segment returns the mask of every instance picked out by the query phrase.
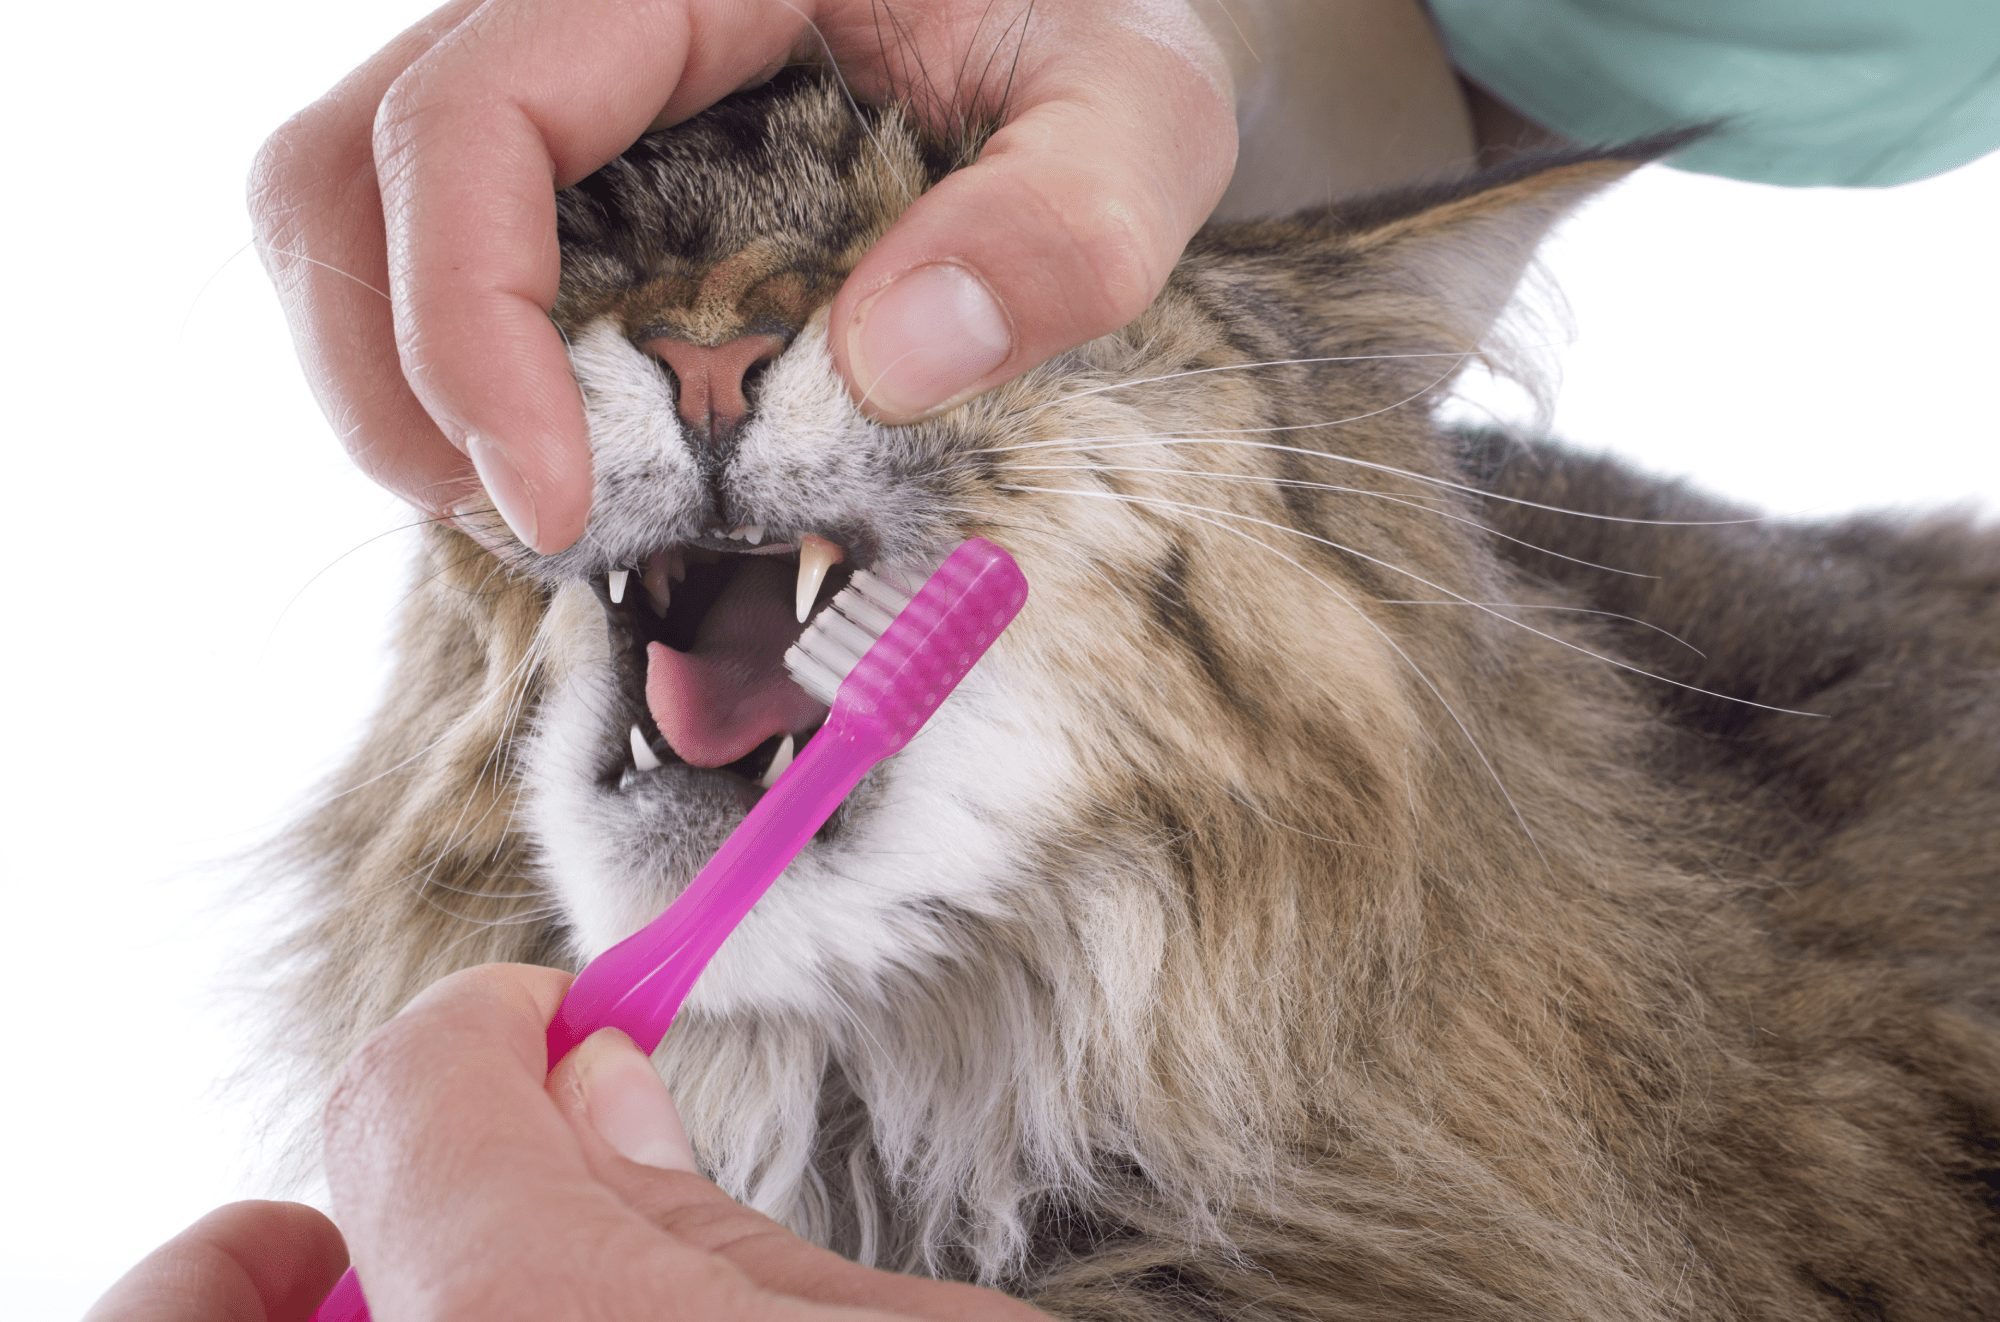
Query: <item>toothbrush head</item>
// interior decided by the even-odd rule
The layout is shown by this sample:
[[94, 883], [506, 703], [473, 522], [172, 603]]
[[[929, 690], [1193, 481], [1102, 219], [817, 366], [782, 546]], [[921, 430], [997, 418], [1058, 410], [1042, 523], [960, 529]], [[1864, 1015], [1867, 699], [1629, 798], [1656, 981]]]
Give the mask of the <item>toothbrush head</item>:
[[1013, 559], [1000, 547], [976, 537], [961, 543], [922, 584], [906, 584], [893, 574], [858, 571], [787, 653], [784, 660], [799, 685], [834, 709], [876, 721], [900, 749], [1012, 620], [1026, 600], [1028, 583]]

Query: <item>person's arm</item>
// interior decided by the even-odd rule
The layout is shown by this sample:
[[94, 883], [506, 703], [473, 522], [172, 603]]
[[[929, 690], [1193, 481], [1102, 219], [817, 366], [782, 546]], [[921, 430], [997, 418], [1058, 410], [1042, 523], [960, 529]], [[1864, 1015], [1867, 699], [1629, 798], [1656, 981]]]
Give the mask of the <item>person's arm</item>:
[[1580, 0], [1497, 3], [1493, 0], [1429, 0], [1458, 68], [1493, 96], [1572, 140], [1593, 143], [1623, 142], [1670, 130], [1707, 126], [1714, 130], [1669, 160], [1677, 168], [1781, 185], [1887, 186], [1942, 172], [2000, 147], [2000, 6], [1981, 0]]

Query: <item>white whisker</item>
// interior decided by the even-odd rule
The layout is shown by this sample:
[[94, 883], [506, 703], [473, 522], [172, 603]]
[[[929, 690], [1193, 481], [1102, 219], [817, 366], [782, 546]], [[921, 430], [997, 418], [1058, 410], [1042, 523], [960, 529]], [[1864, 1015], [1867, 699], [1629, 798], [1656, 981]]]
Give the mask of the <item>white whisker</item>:
[[1462, 601], [1405, 600], [1377, 598], [1377, 604], [1425, 606], [1432, 605], [1450, 606], [1473, 605], [1512, 609], [1536, 609], [1595, 615], [1628, 622], [1661, 634], [1706, 660], [1706, 653], [1672, 632], [1633, 616], [1602, 610], [1583, 607], [1540, 603], [1490, 602], [1481, 603]]
[[[1523, 814], [1475, 737], [1437, 685], [1395, 639], [1345, 594], [1296, 560], [1250, 534], [1194, 512], [1191, 507], [1182, 510], [1197, 520], [1247, 540], [1294, 567], [1317, 583], [1348, 608], [1382, 639], [1410, 668], [1437, 699], [1484, 767], [1546, 869], [1552, 870]], [[1005, 488], [1054, 494], [1103, 498], [1123, 503], [1156, 503], [1144, 497], [1131, 497], [1109, 492], [1080, 492], [1041, 488]], [[1280, 531], [1296, 532], [1281, 525], [1267, 524]], [[1228, 511], [1209, 511], [1227, 515]]]
[[1203, 470], [1180, 470], [1135, 466], [1085, 465], [1018, 465], [1012, 472], [1128, 472], [1200, 478], [1206, 480], [1230, 480], [1364, 496], [1385, 500], [1453, 521], [1514, 544], [1578, 565], [1628, 577], [1654, 580], [1659, 576], [1621, 569], [1557, 552], [1498, 531], [1478, 521], [1421, 503], [1412, 497], [1385, 492], [1255, 474], [1226, 474]]
[[788, 0], [777, 0], [783, 7], [790, 10], [800, 18], [818, 41], [826, 60], [826, 64], [849, 104], [856, 121], [875, 148], [879, 157], [905, 195], [906, 201], [914, 202], [916, 194], [895, 164], [859, 104], [841, 71], [825, 36], [812, 17]]
[[[1076, 391], [1023, 411], [1023, 416], [1101, 393], [1213, 373], [1329, 363], [1382, 361], [1446, 357], [1457, 359], [1461, 365], [1466, 359], [1479, 356], [1479, 350], [1293, 358], [1250, 363], [1228, 364], [1179, 371], [1151, 377], [1132, 379]], [[1452, 374], [1447, 372], [1440, 382]]]
[[373, 285], [350, 272], [302, 253], [279, 248], [253, 239], [252, 242], [264, 251], [273, 253], [296, 260], [305, 262], [341, 276], [393, 303], [390, 293]]
[[1011, 489], [1061, 495], [1102, 497], [1239, 519], [1310, 540], [1401, 575], [1532, 634], [1615, 667], [1691, 692], [1781, 714], [1827, 719], [1825, 714], [1778, 707], [1705, 689], [1653, 673], [1557, 637], [1510, 618], [1491, 607], [1465, 597], [1418, 574], [1355, 549], [1299, 529], [1231, 511], [1191, 505], [1158, 497], [1128, 496], [1105, 492], [1084, 492], [1059, 489], [1006, 486]]
[[1008, 446], [984, 447], [974, 453], [1000, 454], [1055, 447], [1102, 449], [1134, 448], [1159, 444], [1192, 444], [1209, 443], [1239, 446], [1338, 462], [1407, 478], [1501, 502], [1569, 516], [1625, 524], [1664, 527], [1722, 527], [1768, 522], [1768, 516], [1718, 520], [1662, 520], [1617, 516], [1564, 508], [1501, 495], [1481, 488], [1335, 452], [1232, 438], [1236, 436], [1334, 425], [1374, 414], [1327, 423], [1290, 425], [1270, 428], [1223, 429], [1200, 433], [1129, 433], [1101, 437], [1060, 438]]

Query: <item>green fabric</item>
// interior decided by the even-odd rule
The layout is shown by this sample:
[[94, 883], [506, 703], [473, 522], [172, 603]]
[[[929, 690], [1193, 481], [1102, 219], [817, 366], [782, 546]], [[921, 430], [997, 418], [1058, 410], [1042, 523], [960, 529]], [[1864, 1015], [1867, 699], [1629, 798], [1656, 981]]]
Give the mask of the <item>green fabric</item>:
[[1691, 171], [1790, 185], [1889, 185], [1946, 171], [2000, 147], [2000, 0], [1430, 0], [1449, 51], [1459, 68], [1531, 118], [1570, 137], [1595, 144], [1626, 141], [1667, 129], [1717, 122], [1720, 131], [1676, 154], [1670, 163]]

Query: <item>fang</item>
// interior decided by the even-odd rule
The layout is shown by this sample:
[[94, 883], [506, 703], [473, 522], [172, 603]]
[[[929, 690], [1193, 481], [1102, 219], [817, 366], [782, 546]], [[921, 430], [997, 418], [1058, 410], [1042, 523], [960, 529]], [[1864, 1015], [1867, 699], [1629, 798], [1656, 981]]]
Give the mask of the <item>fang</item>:
[[634, 724], [630, 730], [630, 745], [635, 768], [641, 772], [654, 770], [663, 765], [661, 761], [653, 752], [638, 725]]

